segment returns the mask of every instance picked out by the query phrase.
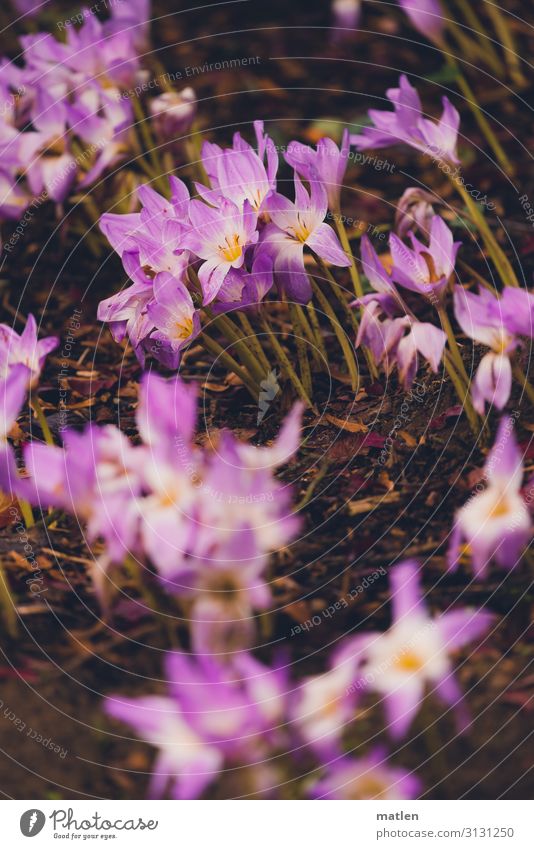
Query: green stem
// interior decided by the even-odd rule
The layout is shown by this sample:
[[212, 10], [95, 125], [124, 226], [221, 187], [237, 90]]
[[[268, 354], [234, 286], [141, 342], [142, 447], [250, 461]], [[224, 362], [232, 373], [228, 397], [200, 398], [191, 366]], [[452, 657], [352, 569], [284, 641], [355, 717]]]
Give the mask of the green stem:
[[206, 349], [224, 364], [229, 370], [234, 372], [241, 380], [248, 390], [255, 402], [257, 402], [259, 395], [259, 388], [246, 371], [239, 364], [221, 345], [211, 338], [203, 331], [201, 337], [202, 343]]
[[6, 629], [11, 637], [16, 637], [17, 631], [18, 620], [15, 603], [12, 597], [8, 584], [5, 571], [0, 563], [0, 604], [4, 610], [5, 615]]
[[486, 247], [501, 278], [504, 285], [519, 286], [514, 270], [504, 252], [499, 245], [488, 224], [471, 195], [467, 191], [462, 183], [458, 181], [450, 174], [449, 178], [461, 196], [472, 218], [475, 222], [484, 240]]
[[498, 4], [494, 4], [490, 1], [485, 7], [489, 16], [502, 43], [504, 50], [504, 57], [512, 79], [517, 85], [522, 86], [526, 83], [522, 71], [513, 36]]
[[447, 313], [444, 307], [438, 307], [438, 313], [442, 326], [446, 333], [452, 358], [456, 368], [464, 383], [466, 388], [469, 386], [469, 380], [457, 342]]
[[247, 316], [241, 311], [239, 311], [238, 316], [243, 329], [248, 338], [247, 338], [258, 357], [263, 367], [266, 375], [271, 369], [271, 365], [267, 358], [260, 342], [257, 334]]
[[55, 443], [43, 410], [37, 395], [33, 395], [31, 401], [35, 413], [44, 436], [45, 442], [49, 445], [53, 446]]
[[321, 356], [321, 349], [318, 348], [317, 342], [313, 328], [311, 327], [302, 307], [300, 304], [294, 304], [300, 323], [301, 328], [311, 347], [312, 356], [315, 363], [320, 370], [323, 370], [325, 366], [325, 362]]
[[20, 509], [26, 528], [29, 529], [34, 526], [35, 522], [32, 509], [30, 505], [26, 500], [19, 497], [18, 502]]
[[311, 327], [313, 331], [316, 344], [324, 358], [325, 363], [329, 368], [329, 362], [327, 352], [324, 343], [318, 318], [312, 300], [307, 305], [307, 310], [309, 317]]
[[[465, 18], [471, 29], [475, 34], [479, 42], [482, 49], [481, 55], [493, 69], [497, 77], [501, 78], [504, 77], [505, 70], [500, 58], [492, 42], [489, 34], [486, 30], [481, 20], [476, 13], [473, 8], [472, 0], [457, 0], [459, 6], [463, 13]], [[456, 30], [461, 28], [454, 21], [454, 12], [452, 12], [448, 24], [451, 30], [456, 34]]]
[[341, 327], [333, 310], [328, 300], [323, 293], [318, 284], [313, 278], [310, 277], [313, 289], [323, 311], [327, 316], [344, 354], [347, 366], [351, 379], [351, 384], [353, 391], [357, 390], [359, 382], [359, 377], [358, 370], [355, 358], [349, 342], [346, 335]]
[[288, 309], [295, 332], [295, 338], [299, 363], [299, 369], [303, 385], [308, 395], [312, 397], [312, 386], [310, 366], [307, 354], [305, 335], [300, 322], [298, 314], [293, 303], [288, 300]]
[[478, 417], [473, 407], [468, 388], [463, 383], [460, 377], [457, 373], [451, 358], [446, 352], [444, 359], [445, 368], [454, 386], [463, 409], [465, 409], [469, 424], [475, 437], [478, 437], [479, 433]]
[[308, 407], [314, 409], [313, 403], [310, 399], [306, 390], [291, 364], [286, 354], [266, 320], [262, 317], [261, 322], [263, 327], [273, 349], [274, 354], [278, 359], [283, 370], [295, 389], [298, 395]]
[[513, 367], [513, 373], [518, 382], [520, 383], [528, 398], [530, 402], [534, 405], [534, 389], [528, 379], [526, 375], [518, 362], [516, 362]]
[[237, 327], [231, 319], [224, 315], [220, 315], [213, 318], [213, 324], [221, 330], [238, 354], [243, 364], [255, 382], [259, 384], [264, 379], [265, 375], [263, 368], [260, 364], [255, 353], [251, 349]]
[[355, 294], [357, 298], [363, 297], [363, 289], [361, 281], [354, 256], [351, 249], [350, 243], [342, 217], [340, 212], [333, 213], [336, 229], [342, 246], [350, 262], [349, 270], [354, 289]]
[[[335, 217], [336, 227], [344, 250], [351, 262], [350, 271], [353, 284], [356, 295], [359, 298], [363, 297], [363, 289], [354, 256], [351, 251], [350, 243], [348, 237], [341, 215], [337, 214]], [[357, 336], [358, 330], [358, 323], [355, 317], [354, 313], [346, 303], [344, 299], [339, 296], [337, 289], [338, 284], [333, 276], [322, 260], [320, 260], [321, 267], [330, 281], [334, 284], [335, 292], [345, 311], [348, 311], [350, 320]], [[378, 376], [378, 370], [371, 353], [364, 345], [363, 349], [369, 371], [372, 378], [376, 380]]]
[[131, 101], [133, 105], [134, 114], [137, 120], [137, 125], [142, 138], [145, 151], [149, 158], [154, 174], [154, 181], [158, 186], [160, 190], [165, 197], [169, 197], [169, 187], [163, 176], [163, 170], [157, 154], [147, 118], [137, 97], [133, 97]]

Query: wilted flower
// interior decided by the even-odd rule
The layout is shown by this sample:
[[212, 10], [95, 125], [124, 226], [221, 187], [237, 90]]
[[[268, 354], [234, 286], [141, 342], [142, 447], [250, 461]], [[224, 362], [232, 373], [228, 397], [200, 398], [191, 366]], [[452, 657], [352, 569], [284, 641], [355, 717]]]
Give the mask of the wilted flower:
[[480, 288], [478, 295], [466, 291], [460, 286], [454, 286], [454, 308], [456, 318], [463, 332], [472, 339], [492, 349], [482, 359], [478, 367], [471, 389], [474, 408], [480, 415], [484, 415], [486, 403], [493, 404], [501, 411], [509, 400], [512, 384], [512, 369], [510, 358], [520, 345], [520, 336], [532, 338], [534, 334], [534, 295], [524, 290], [506, 287], [499, 299], [485, 288]]
[[356, 685], [383, 694], [389, 732], [395, 739], [405, 736], [422, 702], [427, 684], [446, 704], [455, 709], [461, 728], [465, 730], [468, 720], [463, 705], [461, 691], [455, 679], [450, 653], [481, 636], [488, 628], [492, 620], [490, 613], [465, 607], [430, 618], [426, 609], [419, 584], [418, 565], [412, 561], [408, 561], [392, 569], [390, 581], [393, 619], [390, 629], [384, 633], [372, 633], [355, 637], [347, 646], [345, 658], [351, 650], [357, 674]]
[[394, 107], [394, 112], [369, 109], [369, 116], [374, 123], [374, 127], [364, 127], [361, 134], [351, 135], [350, 142], [360, 150], [387, 147], [397, 143], [404, 143], [418, 150], [454, 164], [459, 164], [456, 148], [460, 117], [458, 112], [446, 97], [442, 97], [443, 113], [439, 122], [423, 117], [421, 102], [418, 94], [405, 75], [400, 76], [399, 88], [389, 89], [387, 95]]
[[491, 560], [504, 568], [512, 569], [518, 564], [523, 550], [531, 534], [532, 526], [530, 515], [521, 493], [521, 487], [523, 475], [522, 458], [515, 438], [512, 419], [504, 418], [500, 424], [495, 443], [487, 458], [483, 475], [488, 486], [471, 498], [456, 514], [448, 556], [450, 569], [455, 569], [458, 564], [462, 541], [468, 545], [474, 573], [477, 578], [485, 578]]
[[389, 764], [384, 750], [377, 747], [364, 757], [358, 758], [344, 756], [328, 764], [325, 772], [318, 781], [313, 784], [309, 794], [316, 799], [365, 800], [408, 800], [418, 798], [422, 788], [421, 782], [413, 773]]

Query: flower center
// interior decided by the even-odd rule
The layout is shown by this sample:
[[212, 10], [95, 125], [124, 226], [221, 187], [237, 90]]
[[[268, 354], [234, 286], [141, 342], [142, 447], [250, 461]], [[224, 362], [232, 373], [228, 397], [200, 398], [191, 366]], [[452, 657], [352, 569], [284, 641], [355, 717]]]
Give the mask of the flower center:
[[434, 284], [441, 280], [436, 268], [434, 259], [429, 252], [421, 252], [421, 256], [424, 260], [426, 264], [428, 269], [429, 279], [428, 283]]
[[220, 245], [219, 248], [222, 257], [229, 262], [233, 262], [240, 258], [242, 254], [242, 247], [239, 242], [240, 238], [238, 234], [234, 234], [230, 237], [225, 237], [225, 245]]
[[310, 227], [301, 218], [299, 213], [297, 213], [297, 217], [298, 225], [292, 228], [294, 233], [294, 237], [300, 242], [305, 243], [311, 233]]
[[386, 797], [387, 787], [381, 779], [376, 777], [370, 776], [371, 777], [358, 778], [351, 782], [349, 789], [348, 797], [353, 800], [368, 800], [376, 798], [379, 799]]
[[187, 318], [180, 321], [175, 322], [175, 338], [182, 340], [188, 339], [192, 335], [193, 331], [193, 322], [192, 318]]
[[499, 495], [494, 504], [489, 514], [489, 518], [499, 518], [505, 516], [510, 512], [510, 508], [507, 500], [505, 495]]
[[422, 670], [423, 664], [419, 656], [414, 652], [407, 651], [398, 658], [395, 664], [398, 670], [409, 672], [416, 672]]

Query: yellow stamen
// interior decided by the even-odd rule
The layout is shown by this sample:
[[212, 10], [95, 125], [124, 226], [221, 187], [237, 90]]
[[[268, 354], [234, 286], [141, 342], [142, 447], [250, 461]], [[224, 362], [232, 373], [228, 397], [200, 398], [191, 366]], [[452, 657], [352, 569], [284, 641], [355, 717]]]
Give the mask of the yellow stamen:
[[226, 246], [220, 244], [219, 249], [223, 258], [229, 262], [233, 262], [240, 258], [242, 254], [242, 247], [239, 242], [240, 238], [238, 234], [235, 234], [231, 237], [225, 237]]

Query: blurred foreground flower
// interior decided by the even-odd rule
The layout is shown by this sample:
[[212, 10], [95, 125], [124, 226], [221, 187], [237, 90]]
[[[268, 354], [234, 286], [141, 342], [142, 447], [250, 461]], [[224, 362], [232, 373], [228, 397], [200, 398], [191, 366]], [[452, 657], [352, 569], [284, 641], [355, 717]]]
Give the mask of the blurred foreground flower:
[[390, 582], [392, 607], [392, 625], [387, 632], [360, 635], [348, 642], [345, 652], [346, 663], [352, 658], [356, 672], [354, 687], [383, 694], [389, 733], [397, 739], [405, 736], [424, 699], [426, 686], [455, 711], [461, 730], [465, 730], [469, 723], [460, 688], [454, 676], [454, 668], [449, 656], [452, 652], [477, 639], [488, 630], [493, 618], [491, 614], [481, 610], [465, 608], [430, 617], [425, 606], [419, 581], [418, 564], [408, 561], [392, 569]]
[[518, 565], [524, 548], [532, 532], [532, 524], [529, 512], [521, 493], [523, 474], [522, 458], [514, 434], [513, 420], [505, 417], [500, 424], [494, 446], [488, 455], [484, 469], [484, 477], [487, 483], [486, 488], [474, 495], [456, 514], [448, 556], [450, 569], [457, 568], [460, 555], [460, 547], [463, 541], [468, 544], [474, 573], [477, 578], [485, 578], [491, 560], [495, 560], [498, 565], [511, 570]]

